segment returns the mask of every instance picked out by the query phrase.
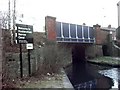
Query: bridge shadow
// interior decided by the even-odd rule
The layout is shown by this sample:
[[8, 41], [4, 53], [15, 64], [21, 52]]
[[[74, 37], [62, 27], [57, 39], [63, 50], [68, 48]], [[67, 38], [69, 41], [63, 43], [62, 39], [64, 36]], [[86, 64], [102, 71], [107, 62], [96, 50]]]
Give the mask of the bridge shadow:
[[85, 64], [85, 46], [81, 45], [75, 45], [72, 49], [72, 61], [73, 65], [78, 63]]
[[[84, 82], [86, 82], [94, 78], [91, 77], [93, 76], [89, 76], [86, 70], [86, 66], [85, 51], [85, 47], [81, 45], [77, 46], [79, 45], [77, 45], [73, 47], [72, 52], [72, 74], [71, 78], [73, 82], [73, 84], [78, 84]], [[86, 76], [86, 80], [85, 78]]]

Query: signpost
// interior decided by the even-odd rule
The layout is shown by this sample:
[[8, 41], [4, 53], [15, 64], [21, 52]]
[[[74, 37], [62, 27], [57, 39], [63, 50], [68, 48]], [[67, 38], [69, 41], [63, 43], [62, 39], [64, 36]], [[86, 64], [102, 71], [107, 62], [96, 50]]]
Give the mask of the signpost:
[[[28, 69], [29, 73], [29, 77], [31, 73], [30, 57], [30, 49], [33, 49], [33, 43], [32, 45], [33, 41], [33, 26], [31, 25], [17, 24], [16, 23], [17, 29], [17, 35], [16, 40], [17, 38], [17, 43], [20, 44], [20, 56], [19, 54], [20, 60], [20, 69], [21, 75], [20, 75], [22, 79], [23, 75], [23, 71], [22, 67], [23, 69], [22, 60], [22, 44], [27, 44], [27, 45], [28, 53], [28, 67], [29, 71]], [[30, 44], [27, 43], [32, 43]]]
[[29, 25], [20, 24], [16, 24], [17, 28], [17, 43], [26, 44], [30, 42], [33, 43], [33, 40], [30, 39], [33, 39], [33, 34], [32, 36], [33, 30], [33, 26]]
[[30, 57], [30, 50], [33, 49], [33, 44], [32, 43], [28, 43], [27, 45], [26, 43], [26, 47], [28, 50], [28, 69], [29, 77], [31, 74], [31, 70]]

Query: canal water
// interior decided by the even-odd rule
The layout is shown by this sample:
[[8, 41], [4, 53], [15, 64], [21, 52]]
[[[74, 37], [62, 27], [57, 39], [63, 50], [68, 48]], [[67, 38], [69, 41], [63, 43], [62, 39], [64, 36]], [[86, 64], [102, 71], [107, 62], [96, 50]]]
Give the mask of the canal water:
[[116, 68], [110, 67], [101, 66], [93, 64], [87, 63], [86, 64], [76, 63], [77, 64], [72, 65], [74, 64], [68, 66], [68, 67], [65, 68], [65, 70], [67, 74], [69, 79], [76, 90], [84, 89], [85, 90], [86, 88], [89, 89], [87, 88], [91, 89], [89, 90], [99, 88], [101, 89], [104, 88], [108, 90], [110, 90], [114, 89], [119, 90], [120, 88], [120, 68]]

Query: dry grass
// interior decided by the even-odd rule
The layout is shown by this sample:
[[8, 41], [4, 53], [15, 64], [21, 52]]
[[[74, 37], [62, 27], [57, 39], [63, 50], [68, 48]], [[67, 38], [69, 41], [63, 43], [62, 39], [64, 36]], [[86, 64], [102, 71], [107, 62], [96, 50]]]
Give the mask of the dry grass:
[[43, 57], [42, 55], [43, 60], [42, 64], [40, 63], [39, 67], [37, 72], [39, 72], [43, 74], [52, 73], [59, 73], [59, 70], [70, 62], [71, 62], [71, 54], [70, 49], [64, 48], [66, 47], [59, 46], [55, 43], [53, 42], [52, 44], [52, 42], [48, 44], [43, 47], [43, 52], [42, 53]]
[[116, 65], [120, 65], [120, 58], [112, 57], [98, 57], [91, 60], [88, 60], [88, 61], [97, 63], [106, 64], [112, 65], [112, 66]]

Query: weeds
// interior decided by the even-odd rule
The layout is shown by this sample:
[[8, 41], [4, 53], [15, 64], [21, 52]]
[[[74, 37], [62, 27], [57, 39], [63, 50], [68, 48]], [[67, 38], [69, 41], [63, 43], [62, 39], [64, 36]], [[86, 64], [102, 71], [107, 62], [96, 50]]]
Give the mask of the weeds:
[[50, 42], [50, 44], [45, 45], [43, 48], [42, 56], [40, 56], [44, 59], [43, 60], [42, 64], [39, 63], [39, 66], [37, 72], [44, 74], [51, 73], [58, 73], [60, 69], [66, 65], [70, 62], [71, 62], [71, 54], [69, 53], [71, 53], [70, 49], [66, 48], [67, 47], [59, 46], [57, 43], [53, 42], [54, 43]]

